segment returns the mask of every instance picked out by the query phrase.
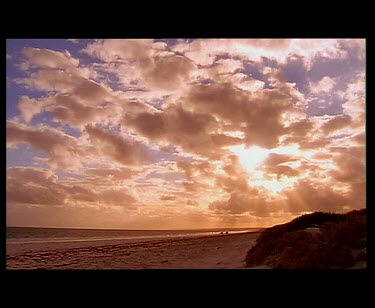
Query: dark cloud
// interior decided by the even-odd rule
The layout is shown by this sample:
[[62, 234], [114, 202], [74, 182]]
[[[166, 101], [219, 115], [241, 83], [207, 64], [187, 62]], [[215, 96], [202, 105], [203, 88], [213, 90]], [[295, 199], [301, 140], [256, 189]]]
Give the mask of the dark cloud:
[[300, 159], [296, 157], [291, 155], [282, 154], [270, 153], [266, 160], [263, 163], [262, 169], [266, 172], [268, 178], [271, 174], [276, 174], [278, 179], [283, 176], [291, 177], [295, 177], [299, 175], [300, 173], [298, 170], [287, 165], [285, 165], [285, 163], [292, 162], [299, 160]]
[[258, 193], [257, 189], [250, 187], [247, 179], [243, 177], [231, 177], [223, 175], [216, 175], [216, 187], [224, 190], [225, 191], [229, 193], [235, 192], [250, 193], [254, 196], [258, 194]]
[[309, 80], [307, 74], [307, 70], [302, 56], [294, 54], [288, 56], [286, 63], [282, 66], [282, 70], [283, 74], [288, 82], [296, 82], [296, 88], [302, 93], [308, 92], [309, 88]]
[[338, 169], [330, 171], [330, 174], [333, 178], [336, 181], [355, 184], [365, 184], [366, 180], [366, 174], [365, 163], [366, 159], [365, 154], [365, 147], [360, 146], [356, 147], [353, 147], [346, 148], [335, 148], [332, 150], [338, 154], [334, 156], [333, 161], [336, 165]]
[[152, 140], [156, 140], [162, 138], [167, 134], [167, 130], [164, 121], [164, 117], [162, 113], [153, 113], [143, 112], [138, 114], [132, 115], [127, 115], [124, 121], [125, 125], [128, 125], [136, 129], [139, 133], [148, 138]]
[[56, 182], [57, 178], [50, 170], [41, 170], [34, 168], [13, 167], [15, 168], [7, 168], [7, 182], [6, 195], [8, 203], [17, 203], [41, 205], [59, 205], [63, 204], [66, 197], [60, 186]]
[[138, 200], [131, 195], [129, 193], [126, 189], [108, 189], [98, 194], [98, 200], [103, 204], [107, 204], [119, 206], [125, 206], [130, 208], [132, 203], [133, 204], [134, 203]]
[[284, 154], [270, 153], [267, 158], [264, 162], [264, 164], [270, 166], [274, 166], [282, 164], [288, 162], [290, 162], [298, 160], [298, 158], [292, 155]]
[[307, 118], [308, 119], [303, 119], [292, 123], [288, 126], [286, 130], [288, 137], [289, 140], [297, 140], [295, 141], [303, 140], [304, 138], [314, 127], [312, 120]]
[[228, 175], [233, 176], [237, 176], [244, 172], [243, 167], [240, 165], [239, 158], [237, 155], [229, 155], [228, 157], [229, 163], [226, 164], [223, 168], [223, 169]]
[[212, 177], [214, 174], [213, 166], [207, 161], [201, 161], [203, 162], [195, 161], [177, 161], [177, 166], [179, 170], [183, 171], [186, 177], [189, 181], [196, 177], [202, 178], [203, 177]]
[[353, 138], [353, 140], [362, 145], [365, 145], [366, 143], [366, 133], [364, 132], [363, 132], [356, 134]]
[[339, 192], [334, 191], [330, 186], [324, 185], [317, 185], [307, 180], [301, 180], [293, 188], [284, 192], [284, 195], [288, 198], [285, 210], [291, 212], [289, 213], [297, 214], [305, 212], [321, 211], [332, 212], [343, 212], [345, 206], [352, 206], [346, 196]]
[[293, 105], [291, 97], [280, 90], [271, 89], [266, 89], [258, 93], [251, 93], [247, 91], [237, 89], [231, 84], [224, 83], [220, 84], [200, 85], [192, 88], [186, 100], [193, 104], [194, 108], [200, 112], [204, 112], [208, 114], [212, 114], [222, 121], [228, 121], [232, 123], [236, 123], [237, 130], [245, 132], [245, 138], [244, 140], [247, 145], [257, 145], [267, 148], [271, 148], [278, 145], [279, 138], [285, 131], [284, 125], [282, 124], [281, 115], [285, 112], [292, 109]]
[[89, 135], [92, 140], [94, 145], [98, 151], [100, 153], [109, 157], [119, 163], [126, 165], [138, 165], [151, 160], [151, 158], [148, 153], [146, 149], [143, 145], [138, 142], [128, 140], [118, 135], [113, 135], [100, 128], [94, 127], [91, 125], [86, 125], [85, 130]]
[[209, 209], [217, 213], [236, 215], [239, 214], [247, 213], [254, 216], [262, 217], [266, 217], [270, 216], [271, 210], [268, 205], [265, 199], [254, 196], [250, 194], [238, 192], [233, 192], [227, 200], [219, 201], [214, 201], [209, 205]]
[[189, 73], [196, 67], [193, 62], [184, 57], [180, 56], [172, 55], [173, 56], [159, 57], [155, 58], [151, 67], [151, 69], [145, 69], [145, 79], [151, 83], [151, 84], [161, 88], [172, 90], [177, 88], [182, 81], [188, 82]]
[[140, 134], [149, 138], [152, 140], [156, 140], [179, 146], [185, 151], [198, 154], [207, 157], [218, 159], [226, 151], [220, 150], [218, 144], [225, 145], [232, 144], [236, 141], [229, 137], [224, 140], [225, 136], [217, 136], [214, 133], [212, 138], [210, 132], [216, 130], [218, 125], [216, 120], [211, 114], [190, 111], [185, 109], [179, 104], [174, 104], [168, 106], [163, 112], [155, 113], [147, 113], [143, 112], [135, 115], [127, 114], [124, 118], [124, 125], [133, 129]]
[[56, 95], [54, 104], [46, 108], [47, 111], [51, 111], [55, 120], [77, 127], [83, 127], [85, 124], [99, 121], [102, 119], [104, 119], [110, 115], [110, 111], [106, 108], [100, 106], [96, 107], [85, 105], [81, 103], [74, 96], [66, 95]]
[[162, 195], [160, 198], [161, 201], [172, 201], [176, 200], [176, 196], [166, 195]]
[[212, 141], [215, 146], [220, 148], [225, 146], [229, 146], [238, 145], [243, 143], [243, 139], [242, 138], [234, 137], [223, 134], [213, 134], [211, 135], [210, 136]]
[[323, 133], [328, 134], [345, 127], [351, 124], [351, 117], [348, 115], [343, 114], [334, 117], [327, 122], [323, 124], [321, 128], [323, 132]]

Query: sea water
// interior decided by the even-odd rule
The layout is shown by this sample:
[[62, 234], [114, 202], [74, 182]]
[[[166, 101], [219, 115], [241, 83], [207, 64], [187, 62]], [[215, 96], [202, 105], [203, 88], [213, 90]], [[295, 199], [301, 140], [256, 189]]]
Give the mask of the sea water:
[[226, 228], [204, 229], [182, 230], [134, 230], [112, 229], [93, 229], [59, 228], [20, 227], [6, 227], [6, 233], [7, 243], [12, 244], [52, 243], [65, 242], [103, 241], [108, 240], [129, 240], [136, 241], [185, 237], [190, 237], [219, 235], [228, 233], [229, 234], [248, 232], [257, 232], [260, 228]]

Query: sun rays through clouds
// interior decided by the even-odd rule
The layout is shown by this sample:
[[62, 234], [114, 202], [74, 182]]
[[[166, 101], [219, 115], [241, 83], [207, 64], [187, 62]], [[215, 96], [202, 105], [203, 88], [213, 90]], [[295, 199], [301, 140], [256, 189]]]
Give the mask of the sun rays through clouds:
[[366, 151], [365, 115], [365, 39], [89, 39], [77, 40], [49, 39], [45, 40], [7, 40], [7, 138], [7, 225], [165, 229], [170, 228], [236, 227], [260, 227], [285, 222], [300, 214], [319, 210], [343, 212], [366, 207], [365, 155]]

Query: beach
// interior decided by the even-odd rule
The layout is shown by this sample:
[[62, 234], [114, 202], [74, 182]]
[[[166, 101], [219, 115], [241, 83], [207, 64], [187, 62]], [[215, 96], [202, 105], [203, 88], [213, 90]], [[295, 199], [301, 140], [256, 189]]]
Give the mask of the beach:
[[89, 270], [114, 269], [127, 270], [158, 269], [244, 269], [246, 252], [254, 245], [260, 232], [245, 232], [247, 233], [224, 234], [194, 237], [132, 241], [115, 240], [74, 242], [19, 244], [15, 245], [7, 244], [7, 252], [6, 269], [66, 269]]

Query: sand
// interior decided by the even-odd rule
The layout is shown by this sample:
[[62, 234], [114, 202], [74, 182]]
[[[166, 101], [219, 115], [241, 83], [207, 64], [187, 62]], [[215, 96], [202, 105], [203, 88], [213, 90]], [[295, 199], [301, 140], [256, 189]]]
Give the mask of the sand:
[[260, 233], [255, 231], [247, 233], [207, 236], [203, 237], [163, 239], [149, 241], [133, 242], [117, 240], [105, 241], [57, 243], [21, 244], [7, 245], [7, 254], [6, 269], [12, 269], [122, 269], [127, 270], [150, 269], [244, 269], [245, 264], [244, 260], [247, 252], [254, 244]]

